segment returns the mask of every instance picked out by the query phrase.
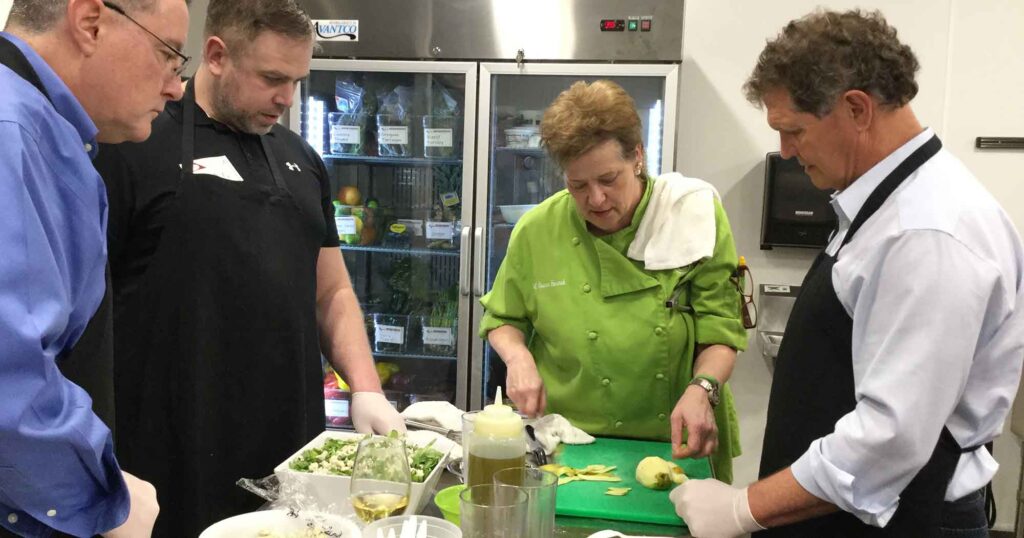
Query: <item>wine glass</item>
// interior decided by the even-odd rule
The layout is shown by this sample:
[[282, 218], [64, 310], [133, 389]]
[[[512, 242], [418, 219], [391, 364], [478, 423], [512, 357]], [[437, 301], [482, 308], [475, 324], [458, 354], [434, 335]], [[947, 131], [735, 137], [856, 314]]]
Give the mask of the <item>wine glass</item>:
[[369, 436], [360, 441], [353, 464], [350, 487], [350, 500], [358, 517], [367, 523], [393, 515], [401, 515], [408, 505], [411, 486], [411, 475], [404, 440], [382, 436]]

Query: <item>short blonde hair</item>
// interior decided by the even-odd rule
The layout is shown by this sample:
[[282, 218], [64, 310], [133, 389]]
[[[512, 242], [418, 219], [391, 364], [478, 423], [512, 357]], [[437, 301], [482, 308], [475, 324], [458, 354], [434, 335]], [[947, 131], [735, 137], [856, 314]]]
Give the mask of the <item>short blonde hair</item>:
[[620, 85], [608, 80], [599, 80], [592, 83], [580, 81], [561, 93], [545, 111], [540, 128], [543, 145], [560, 166], [564, 167], [569, 163], [596, 146], [608, 140], [616, 140], [621, 144], [623, 159], [634, 159], [634, 150], [638, 145], [642, 147], [641, 123], [632, 98]]

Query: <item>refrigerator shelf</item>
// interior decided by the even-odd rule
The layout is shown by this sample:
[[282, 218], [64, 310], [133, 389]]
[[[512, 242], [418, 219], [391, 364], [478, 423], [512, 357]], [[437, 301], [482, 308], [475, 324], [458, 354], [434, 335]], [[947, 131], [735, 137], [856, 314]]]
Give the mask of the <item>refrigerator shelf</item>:
[[435, 355], [425, 354], [408, 353], [394, 352], [383, 352], [373, 351], [372, 354], [375, 358], [408, 359], [422, 359], [431, 360], [456, 361], [458, 357], [452, 356]]
[[411, 157], [389, 157], [354, 155], [343, 155], [326, 153], [321, 156], [326, 161], [344, 161], [357, 164], [376, 165], [422, 166], [453, 165], [462, 165], [462, 158], [433, 158]]
[[538, 147], [511, 147], [503, 146], [503, 147], [494, 147], [495, 152], [504, 153], [504, 152], [520, 154], [543, 156], [547, 156], [545, 149]]
[[354, 251], [371, 252], [425, 256], [459, 257], [460, 253], [458, 249], [439, 249], [417, 248], [397, 248], [378, 246], [344, 245], [340, 246], [343, 251]]

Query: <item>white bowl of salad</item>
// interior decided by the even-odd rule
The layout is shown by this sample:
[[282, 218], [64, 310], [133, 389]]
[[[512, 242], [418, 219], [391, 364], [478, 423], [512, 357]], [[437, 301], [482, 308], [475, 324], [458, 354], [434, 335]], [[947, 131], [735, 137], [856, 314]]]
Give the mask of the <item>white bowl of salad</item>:
[[[319, 510], [335, 514], [347, 515], [355, 512], [349, 500], [351, 469], [358, 443], [365, 435], [352, 432], [327, 430], [319, 435], [273, 470], [281, 484], [281, 497], [295, 499], [298, 505], [305, 507], [314, 506]], [[419, 513], [430, 497], [444, 469], [449, 451], [456, 445], [449, 439], [428, 431], [411, 431], [406, 436], [406, 445], [413, 482], [411, 488], [407, 514]]]
[[208, 528], [200, 534], [199, 538], [361, 538], [360, 527], [350, 518], [336, 515], [308, 512], [299, 512], [283, 510], [267, 510], [238, 515], [221, 521]]

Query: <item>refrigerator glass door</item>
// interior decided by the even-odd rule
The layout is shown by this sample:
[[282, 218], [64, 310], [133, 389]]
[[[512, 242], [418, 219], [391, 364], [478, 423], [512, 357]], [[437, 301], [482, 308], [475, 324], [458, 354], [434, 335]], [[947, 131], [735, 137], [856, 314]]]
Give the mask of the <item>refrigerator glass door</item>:
[[[472, 164], [476, 101], [476, 65], [471, 63], [358, 61], [315, 59], [308, 79], [301, 84], [291, 115], [292, 126], [324, 159], [344, 261], [364, 316], [365, 332], [385, 395], [399, 410], [418, 400], [444, 400], [465, 406], [468, 355], [469, 227], [472, 217]], [[324, 360], [324, 389], [327, 426], [349, 427], [350, 387]], [[359, 335], [342, 335], [342, 339], [363, 338]]]
[[[558, 95], [577, 81], [611, 80], [622, 86], [634, 99], [641, 122], [648, 172], [654, 175], [673, 170], [675, 101], [679, 66], [674, 64], [660, 65], [527, 64], [523, 65], [484, 63], [481, 69], [481, 132], [478, 150], [478, 188], [474, 281], [474, 294], [478, 298], [491, 288], [495, 276], [505, 256], [512, 230], [522, 214], [553, 194], [565, 188], [562, 171], [540, 146], [539, 124], [543, 112]], [[488, 343], [477, 340], [471, 382], [471, 407], [475, 409], [493, 399], [496, 387], [505, 385], [506, 372], [502, 361]], [[477, 308], [474, 326], [478, 327], [482, 309]]]

